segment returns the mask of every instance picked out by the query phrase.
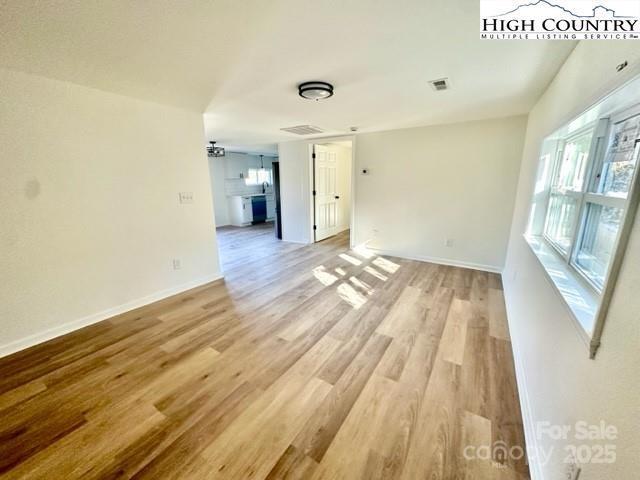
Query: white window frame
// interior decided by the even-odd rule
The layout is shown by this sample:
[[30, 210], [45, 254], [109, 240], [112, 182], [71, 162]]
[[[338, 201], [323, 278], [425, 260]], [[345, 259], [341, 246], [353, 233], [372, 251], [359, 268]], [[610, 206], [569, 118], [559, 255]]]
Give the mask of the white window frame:
[[[640, 102], [638, 104], [618, 110], [567, 135], [561, 145], [557, 145], [549, 178], [544, 180], [547, 184], [543, 206], [544, 220], [540, 237], [543, 243], [547, 244], [553, 252], [565, 266], [565, 272], [592, 292], [588, 297], [597, 299], [598, 303], [593, 320], [593, 328], [589, 337], [590, 355], [593, 359], [600, 343], [604, 322], [631, 229], [640, 198], [640, 189], [638, 185], [640, 176], [640, 142], [636, 142], [634, 153], [636, 161], [626, 198], [594, 193], [597, 186], [596, 177], [601, 168], [611, 137], [612, 128], [615, 124], [640, 114]], [[595, 283], [576, 261], [584, 232], [589, 203], [604, 206], [616, 207], [622, 209], [622, 216], [602, 286]], [[566, 141], [583, 134], [590, 129], [594, 129], [589, 151], [582, 188], [580, 192], [569, 190], [559, 190], [554, 185], [562, 159]], [[566, 252], [550, 238], [546, 235], [550, 201], [553, 194], [569, 195], [578, 200], [578, 209], [571, 231], [571, 242]], [[536, 240], [528, 239], [530, 245], [547, 271], [549, 267], [543, 259]], [[555, 284], [563, 297], [569, 303], [559, 286]], [[538, 157], [542, 159], [546, 154], [542, 152]]]
[[[596, 121], [589, 124], [573, 132], [562, 140], [562, 146], [557, 148], [553, 166], [551, 170], [551, 177], [546, 201], [545, 222], [543, 228], [543, 237], [558, 253], [568, 263], [570, 263], [575, 245], [577, 236], [576, 233], [580, 225], [581, 217], [580, 217], [582, 206], [584, 202], [585, 189], [589, 181], [589, 170], [593, 160], [591, 155], [594, 145], [594, 141], [596, 134]], [[581, 191], [571, 190], [564, 190], [556, 188], [553, 184], [554, 180], [558, 174], [566, 145], [571, 139], [581, 136], [591, 130], [595, 130], [591, 141], [587, 163], [585, 166], [585, 176]], [[561, 195], [577, 199], [578, 211], [571, 227], [571, 242], [566, 252], [551, 238], [546, 233], [548, 216], [551, 198], [554, 195]]]

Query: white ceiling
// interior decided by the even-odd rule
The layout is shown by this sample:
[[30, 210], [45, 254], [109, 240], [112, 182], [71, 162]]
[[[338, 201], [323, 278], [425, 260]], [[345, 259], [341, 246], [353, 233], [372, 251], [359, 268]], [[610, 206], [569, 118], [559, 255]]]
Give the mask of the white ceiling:
[[[207, 138], [231, 149], [260, 152], [273, 151], [275, 142], [302, 138], [278, 129], [308, 123], [326, 129], [326, 135], [347, 134], [353, 125], [361, 132], [507, 116], [528, 112], [574, 47], [574, 42], [479, 40], [479, 3], [466, 0], [241, 0], [131, 0], [42, 2], [33, 0], [0, 0], [0, 66], [20, 70], [175, 106], [204, 111]], [[298, 98], [296, 84], [310, 80], [325, 80], [335, 85], [335, 96], [319, 103]], [[436, 93], [426, 81], [449, 76], [452, 90]]]

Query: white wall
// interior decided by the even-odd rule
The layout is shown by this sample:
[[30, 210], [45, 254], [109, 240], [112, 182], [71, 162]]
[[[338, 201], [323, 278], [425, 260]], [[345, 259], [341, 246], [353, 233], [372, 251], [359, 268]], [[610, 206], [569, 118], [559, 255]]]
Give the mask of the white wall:
[[[5, 354], [128, 308], [218, 277], [220, 273], [201, 114], [153, 104], [72, 84], [0, 69], [0, 257], [0, 354]], [[178, 205], [179, 191], [194, 192], [194, 204]], [[182, 270], [172, 270], [173, 258], [181, 259]]]
[[217, 227], [229, 225], [228, 200], [225, 191], [225, 157], [208, 157], [212, 193], [215, 216], [215, 224]]
[[[603, 94], [640, 71], [640, 51], [635, 41], [580, 42], [548, 89], [530, 113], [504, 277], [506, 299], [520, 393], [523, 403], [529, 449], [554, 449], [554, 454], [547, 464], [532, 462], [533, 480], [564, 479], [564, 446], [569, 443], [582, 444], [570, 436], [568, 441], [554, 442], [545, 436], [536, 440], [531, 429], [536, 422], [573, 425], [580, 420], [595, 424], [602, 420], [618, 428], [618, 439], [610, 443], [616, 445], [617, 461], [612, 464], [583, 464], [580, 480], [625, 479], [637, 478], [640, 467], [640, 430], [638, 420], [640, 412], [640, 294], [640, 219], [636, 219], [604, 329], [601, 346], [594, 361], [588, 358], [588, 351], [578, 334], [561, 299], [547, 280], [541, 267], [522, 238], [525, 229], [532, 196], [541, 142], [546, 135], [583, 110]], [[628, 59], [630, 66], [620, 74], [616, 73], [615, 66]]]
[[[526, 116], [509, 118], [363, 134], [358, 135], [356, 151], [355, 226], [355, 240], [357, 244], [367, 242], [370, 247], [399, 256], [501, 271], [504, 263], [526, 123]], [[448, 238], [453, 239], [453, 246], [447, 247], [444, 242]], [[360, 173], [363, 168], [370, 169], [368, 176]]]

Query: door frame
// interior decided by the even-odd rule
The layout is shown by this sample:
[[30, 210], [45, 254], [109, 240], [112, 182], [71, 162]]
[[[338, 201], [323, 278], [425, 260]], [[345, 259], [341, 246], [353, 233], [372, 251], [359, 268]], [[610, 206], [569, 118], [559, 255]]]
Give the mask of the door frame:
[[282, 224], [281, 209], [280, 186], [280, 167], [279, 162], [272, 162], [272, 167], [274, 198], [276, 213], [274, 221], [275, 223], [275, 235], [278, 240], [282, 240]]
[[312, 225], [311, 229], [312, 237], [311, 235], [312, 243], [317, 243], [316, 234], [316, 171], [316, 145], [315, 143], [311, 145], [311, 199], [312, 215], [311, 219]]
[[352, 249], [355, 245], [355, 237], [354, 228], [355, 224], [356, 202], [356, 135], [348, 135], [346, 136], [337, 136], [321, 138], [317, 138], [310, 140], [308, 145], [309, 195], [309, 235], [310, 243], [316, 243], [314, 226], [315, 224], [315, 198], [313, 194], [315, 182], [315, 164], [313, 156], [316, 144], [323, 144], [341, 141], [351, 141], [351, 170], [350, 193], [350, 219], [349, 223], [350, 235], [350, 246]]

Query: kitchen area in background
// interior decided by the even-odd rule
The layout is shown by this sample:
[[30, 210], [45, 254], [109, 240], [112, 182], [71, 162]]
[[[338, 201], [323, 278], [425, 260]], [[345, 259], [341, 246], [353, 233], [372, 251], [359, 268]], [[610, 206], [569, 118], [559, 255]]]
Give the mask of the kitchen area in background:
[[214, 203], [216, 227], [230, 226], [243, 227], [264, 222], [276, 222], [276, 203], [273, 166], [279, 159], [274, 155], [255, 154], [234, 152], [226, 152], [224, 156], [218, 157], [209, 157], [211, 179], [214, 196]]
[[222, 150], [221, 154], [208, 156], [213, 197], [215, 222], [223, 267], [263, 255], [268, 251], [267, 247], [279, 241], [282, 237], [279, 215], [277, 188], [278, 178], [278, 156], [274, 153], [231, 152]]

